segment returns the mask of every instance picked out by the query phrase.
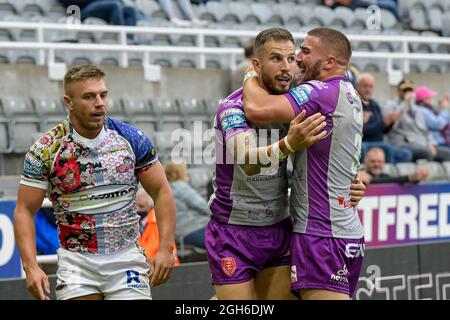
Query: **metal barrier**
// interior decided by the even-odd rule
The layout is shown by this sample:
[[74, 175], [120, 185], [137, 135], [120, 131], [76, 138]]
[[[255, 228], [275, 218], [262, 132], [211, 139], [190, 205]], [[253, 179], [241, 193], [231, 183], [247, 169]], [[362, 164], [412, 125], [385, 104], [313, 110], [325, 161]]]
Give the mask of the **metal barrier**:
[[[205, 47], [205, 36], [255, 37], [259, 31], [252, 31], [216, 29], [199, 29], [195, 28], [187, 29], [180, 28], [138, 27], [71, 24], [12, 22], [0, 22], [0, 29], [36, 30], [38, 42], [0, 42], [0, 49], [26, 49], [39, 50], [38, 64], [42, 65], [54, 63], [54, 50], [114, 51], [121, 52], [120, 67], [128, 67], [128, 53], [140, 51], [143, 55], [143, 64], [147, 66], [150, 62], [150, 54], [155, 52], [166, 53], [190, 53], [199, 55], [199, 65], [202, 70], [206, 67], [206, 54], [221, 54], [230, 55], [230, 69], [234, 68], [236, 64], [236, 55], [243, 55], [243, 49], [222, 47], [217, 48]], [[435, 54], [409, 53], [409, 44], [414, 43], [450, 44], [450, 37], [437, 37], [382, 35], [348, 35], [349, 40], [353, 42], [369, 42], [402, 43], [402, 52], [353, 52], [353, 58], [386, 59], [388, 71], [392, 69], [393, 60], [403, 60], [403, 71], [408, 74], [410, 60], [450, 61], [450, 54]], [[102, 32], [115, 33], [119, 35], [119, 44], [79, 44], [44, 42], [44, 35], [46, 31], [55, 31], [104, 33]], [[136, 45], [127, 44], [127, 34], [143, 34], [192, 35], [197, 37], [196, 47]], [[303, 39], [307, 34], [303, 32], [293, 32], [294, 39]]]

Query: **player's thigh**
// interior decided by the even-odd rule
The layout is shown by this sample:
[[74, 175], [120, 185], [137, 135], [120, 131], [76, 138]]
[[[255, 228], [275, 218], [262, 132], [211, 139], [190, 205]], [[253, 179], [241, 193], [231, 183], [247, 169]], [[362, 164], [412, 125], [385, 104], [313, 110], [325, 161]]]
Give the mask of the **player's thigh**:
[[218, 300], [255, 300], [254, 291], [254, 280], [250, 280], [242, 283], [231, 284], [217, 285], [214, 286], [216, 294]]
[[282, 265], [284, 266], [279, 266], [267, 268], [258, 273], [255, 279], [254, 283], [256, 298], [259, 300], [291, 300], [296, 298], [291, 292], [290, 288], [291, 282], [290, 277], [290, 273], [291, 265]]
[[316, 289], [300, 289], [300, 293], [302, 301], [303, 300], [348, 300], [350, 299], [349, 295], [342, 293], [328, 290]]
[[104, 300], [104, 298], [102, 294], [91, 294], [89, 295], [88, 295], [72, 298], [68, 300]]

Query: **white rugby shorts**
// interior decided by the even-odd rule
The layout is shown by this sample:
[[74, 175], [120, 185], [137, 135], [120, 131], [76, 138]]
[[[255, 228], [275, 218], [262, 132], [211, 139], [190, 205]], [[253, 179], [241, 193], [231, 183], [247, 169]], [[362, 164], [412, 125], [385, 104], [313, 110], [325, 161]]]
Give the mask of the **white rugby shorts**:
[[93, 294], [102, 294], [105, 300], [150, 300], [151, 296], [149, 280], [150, 269], [143, 249], [136, 243], [120, 251], [110, 254], [97, 255], [74, 252], [61, 248], [57, 249], [58, 263], [56, 294], [57, 300], [65, 300]]

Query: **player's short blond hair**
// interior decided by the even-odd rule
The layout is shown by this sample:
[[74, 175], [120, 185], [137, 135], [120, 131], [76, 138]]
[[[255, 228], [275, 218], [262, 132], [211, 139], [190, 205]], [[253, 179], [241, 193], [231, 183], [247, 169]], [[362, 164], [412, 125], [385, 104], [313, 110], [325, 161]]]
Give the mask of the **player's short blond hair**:
[[170, 182], [172, 182], [180, 180], [187, 181], [188, 177], [188, 172], [186, 164], [182, 163], [179, 164], [171, 162], [169, 162], [163, 166], [168, 180]]
[[64, 78], [64, 90], [67, 95], [68, 91], [67, 89], [70, 84], [76, 82], [81, 81], [92, 78], [101, 79], [105, 77], [106, 75], [104, 71], [98, 67], [93, 65], [76, 65], [69, 69]]

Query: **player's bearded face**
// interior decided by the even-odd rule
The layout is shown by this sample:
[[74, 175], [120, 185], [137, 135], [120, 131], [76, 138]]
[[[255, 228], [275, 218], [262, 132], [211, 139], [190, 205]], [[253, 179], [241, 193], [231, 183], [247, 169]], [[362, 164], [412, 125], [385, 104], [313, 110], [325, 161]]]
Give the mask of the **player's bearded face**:
[[306, 65], [304, 61], [300, 62], [298, 66], [301, 71], [301, 75], [300, 78], [302, 82], [313, 80], [315, 80], [319, 78], [321, 71], [322, 60], [318, 60], [310, 67]]
[[263, 59], [261, 59], [260, 69], [261, 78], [264, 85], [272, 94], [281, 94], [285, 93], [289, 90], [297, 70], [295, 54], [295, 45], [290, 41], [270, 41], [265, 44], [265, 51]]

